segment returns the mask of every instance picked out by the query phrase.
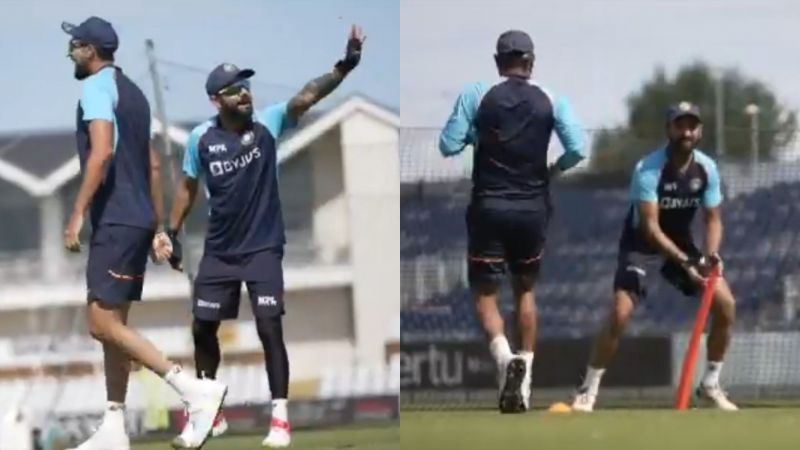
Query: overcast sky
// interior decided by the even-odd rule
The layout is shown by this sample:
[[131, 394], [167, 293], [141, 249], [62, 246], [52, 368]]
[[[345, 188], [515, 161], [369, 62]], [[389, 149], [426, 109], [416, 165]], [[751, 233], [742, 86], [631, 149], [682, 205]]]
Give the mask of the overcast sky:
[[497, 79], [492, 57], [497, 36], [506, 29], [517, 28], [527, 31], [534, 40], [537, 56], [535, 76], [540, 83], [569, 98], [587, 129], [617, 124], [626, 120], [625, 98], [653, 74], [656, 65], [663, 65], [671, 75], [682, 65], [698, 59], [723, 67], [738, 67], [745, 74], [766, 82], [791, 109], [800, 109], [800, 24], [800, 1], [788, 0], [401, 0], [401, 113], [404, 126], [442, 126], [459, 90], [466, 82]]
[[361, 24], [367, 37], [362, 64], [335, 93], [340, 96], [357, 90], [393, 107], [399, 106], [399, 0], [76, 0], [0, 0], [0, 50], [4, 66], [0, 74], [4, 103], [0, 110], [0, 131], [64, 128], [74, 127], [75, 106], [80, 92], [80, 84], [74, 80], [72, 64], [66, 57], [68, 37], [59, 27], [63, 19], [77, 24], [93, 14], [103, 17], [115, 26], [121, 42], [116, 61], [152, 98], [152, 87], [147, 70], [144, 42], [148, 37], [154, 39], [158, 57], [191, 67], [187, 69], [165, 65], [161, 67], [168, 90], [166, 95], [167, 111], [173, 120], [201, 119], [214, 113], [204, 94], [205, 77], [212, 68], [223, 61], [254, 68], [256, 72], [254, 93], [257, 106], [286, 99], [307, 81], [331, 69], [336, 60], [343, 55], [350, 23]]

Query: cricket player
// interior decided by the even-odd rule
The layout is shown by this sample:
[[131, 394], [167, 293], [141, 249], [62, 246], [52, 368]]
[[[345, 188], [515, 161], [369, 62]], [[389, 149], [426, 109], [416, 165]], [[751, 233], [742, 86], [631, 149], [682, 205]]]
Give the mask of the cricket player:
[[[524, 31], [510, 30], [498, 38], [495, 59], [501, 80], [498, 84], [476, 83], [467, 85], [459, 96], [440, 137], [439, 148], [444, 157], [456, 155], [468, 145], [474, 146], [471, 201], [466, 213], [468, 240], [468, 276], [479, 319], [488, 338], [491, 353], [498, 365], [499, 405], [501, 412], [522, 412], [529, 409], [531, 371], [536, 339], [537, 318], [535, 306], [534, 285], [538, 275], [551, 211], [549, 188], [551, 178], [579, 163], [585, 156], [585, 144], [582, 130], [567, 100], [530, 81], [534, 64], [533, 41]], [[507, 268], [510, 272], [521, 340], [518, 354], [512, 353], [497, 304], [500, 283], [505, 276]], [[564, 152], [553, 165], [548, 166], [548, 148], [553, 130], [563, 144]]]
[[[635, 165], [630, 192], [630, 205], [619, 243], [618, 265], [614, 279], [614, 296], [607, 323], [596, 338], [586, 375], [575, 396], [572, 406], [574, 410], [589, 412], [593, 410], [602, 376], [617, 348], [621, 334], [636, 304], [646, 297], [646, 277], [658, 266], [662, 277], [686, 296], [699, 296], [711, 266], [718, 265], [722, 271], [722, 259], [719, 254], [722, 237], [720, 176], [713, 160], [696, 148], [702, 136], [702, 123], [699, 108], [687, 101], [669, 108], [666, 121], [667, 144], [648, 154]], [[721, 277], [716, 284], [711, 312], [712, 322], [707, 342], [708, 361], [703, 379], [697, 390], [698, 396], [710, 401], [720, 409], [730, 411], [737, 409], [720, 387], [719, 376], [730, 340], [735, 313], [735, 301], [726, 281]], [[691, 224], [697, 208], [701, 208], [705, 226], [705, 243], [702, 252], [695, 246], [691, 231]]]
[[[360, 27], [353, 26], [347, 42], [345, 57], [336, 63], [332, 70], [312, 80], [296, 95], [287, 102], [275, 104], [254, 113], [250, 79], [255, 73], [252, 69], [240, 69], [232, 64], [221, 64], [209, 74], [205, 91], [218, 114], [192, 130], [183, 161], [183, 178], [177, 185], [168, 232], [172, 245], [171, 265], [180, 270], [182, 250], [177, 235], [195, 199], [201, 177], [208, 195], [210, 212], [204, 252], [194, 284], [193, 301], [193, 330], [197, 376], [214, 379], [220, 363], [220, 348], [217, 335], [220, 321], [237, 318], [243, 281], [247, 287], [259, 337], [262, 343], [272, 400], [272, 416], [269, 433], [262, 444], [269, 447], [287, 447], [291, 442], [287, 408], [289, 365], [283, 334], [284, 294], [282, 263], [285, 240], [277, 177], [277, 140], [315, 104], [332, 92], [359, 63], [364, 38]], [[226, 427], [221, 416], [217, 419], [217, 427]], [[192, 435], [190, 422], [184, 432]]]
[[213, 421], [225, 397], [227, 386], [212, 380], [199, 380], [168, 360], [147, 340], [126, 325], [131, 302], [140, 300], [148, 255], [153, 245], [160, 250], [153, 255], [158, 258], [169, 256], [158, 243], [167, 239], [163, 233], [154, 240], [154, 236], [163, 211], [158, 157], [150, 146], [150, 107], [141, 90], [114, 64], [114, 54], [118, 46], [118, 37], [110, 23], [98, 17], [91, 17], [79, 25], [62, 23], [62, 29], [70, 35], [68, 56], [74, 63], [74, 77], [83, 82], [82, 93], [77, 108], [77, 140], [82, 180], [64, 235], [64, 244], [69, 251], [78, 252], [81, 248], [79, 237], [86, 211], [90, 214], [91, 232], [87, 269], [88, 324], [91, 335], [102, 344], [108, 404], [102, 423], [96, 433], [80, 446], [77, 450], [129, 450], [129, 440], [125, 429], [124, 406], [129, 377], [130, 358], [135, 359], [160, 376], [177, 391], [187, 406], [193, 431], [185, 436], [183, 448], [200, 448], [210, 433]]

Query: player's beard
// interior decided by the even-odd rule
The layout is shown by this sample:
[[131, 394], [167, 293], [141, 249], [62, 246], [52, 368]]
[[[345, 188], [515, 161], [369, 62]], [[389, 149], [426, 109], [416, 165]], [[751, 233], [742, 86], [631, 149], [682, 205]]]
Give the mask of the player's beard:
[[244, 103], [245, 104], [238, 102], [232, 105], [223, 104], [220, 113], [228, 119], [238, 123], [246, 123], [252, 120], [253, 109], [252, 102]]
[[74, 76], [76, 80], [83, 80], [90, 76], [91, 74], [87, 66], [76, 62], [74, 66]]

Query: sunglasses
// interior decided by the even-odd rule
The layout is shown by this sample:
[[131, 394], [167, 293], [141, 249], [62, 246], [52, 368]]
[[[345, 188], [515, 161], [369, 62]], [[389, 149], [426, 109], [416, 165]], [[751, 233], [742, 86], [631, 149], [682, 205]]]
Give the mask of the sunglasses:
[[68, 43], [68, 53], [72, 53], [75, 49], [82, 48], [89, 46], [90, 44], [76, 40], [70, 40]]
[[251, 86], [249, 80], [243, 80], [238, 82], [219, 91], [217, 95], [224, 96], [238, 96], [247, 90], [248, 94], [251, 90]]

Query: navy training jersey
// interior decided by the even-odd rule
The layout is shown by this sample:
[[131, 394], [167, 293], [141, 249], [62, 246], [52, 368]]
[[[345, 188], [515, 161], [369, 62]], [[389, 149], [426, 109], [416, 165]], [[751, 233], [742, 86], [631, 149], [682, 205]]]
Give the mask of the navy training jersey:
[[474, 145], [472, 176], [473, 186], [472, 193], [473, 199], [496, 199], [520, 205], [538, 205], [548, 190], [548, 151], [551, 135], [555, 131], [564, 148], [564, 154], [555, 162], [561, 170], [569, 169], [585, 158], [585, 142], [582, 130], [568, 102], [562, 97], [555, 97], [542, 87], [518, 77], [509, 77], [494, 86], [483, 83], [470, 84], [461, 93], [440, 137], [439, 148], [444, 156], [451, 156], [459, 153], [468, 145]]
[[658, 203], [659, 224], [664, 233], [678, 245], [691, 241], [691, 223], [698, 207], [713, 208], [719, 206], [722, 201], [719, 173], [715, 161], [699, 150], [693, 150], [692, 159], [684, 171], [677, 170], [668, 165], [667, 151], [664, 147], [647, 155], [639, 161], [635, 167], [630, 189], [630, 205], [620, 243], [620, 248], [631, 249], [647, 253], [656, 253], [657, 249], [643, 238], [639, 230], [639, 219], [638, 203], [643, 202]]
[[223, 128], [216, 117], [194, 128], [190, 134], [183, 162], [183, 173], [193, 179], [204, 178], [210, 211], [205, 249], [208, 254], [225, 255], [243, 255], [270, 248], [282, 247], [285, 243], [284, 228], [277, 179], [277, 141], [281, 134], [294, 125], [287, 115], [287, 103], [283, 102], [254, 113], [253, 127], [240, 134]]
[[151, 120], [149, 103], [142, 91], [116, 66], [107, 66], [84, 80], [81, 95], [77, 108], [77, 147], [82, 174], [92, 146], [88, 125], [94, 120], [105, 120], [113, 123], [113, 155], [102, 182], [91, 201], [90, 218], [93, 229], [104, 224], [116, 224], [151, 229], [155, 228], [155, 213], [151, 197], [150, 174], [150, 144]]

